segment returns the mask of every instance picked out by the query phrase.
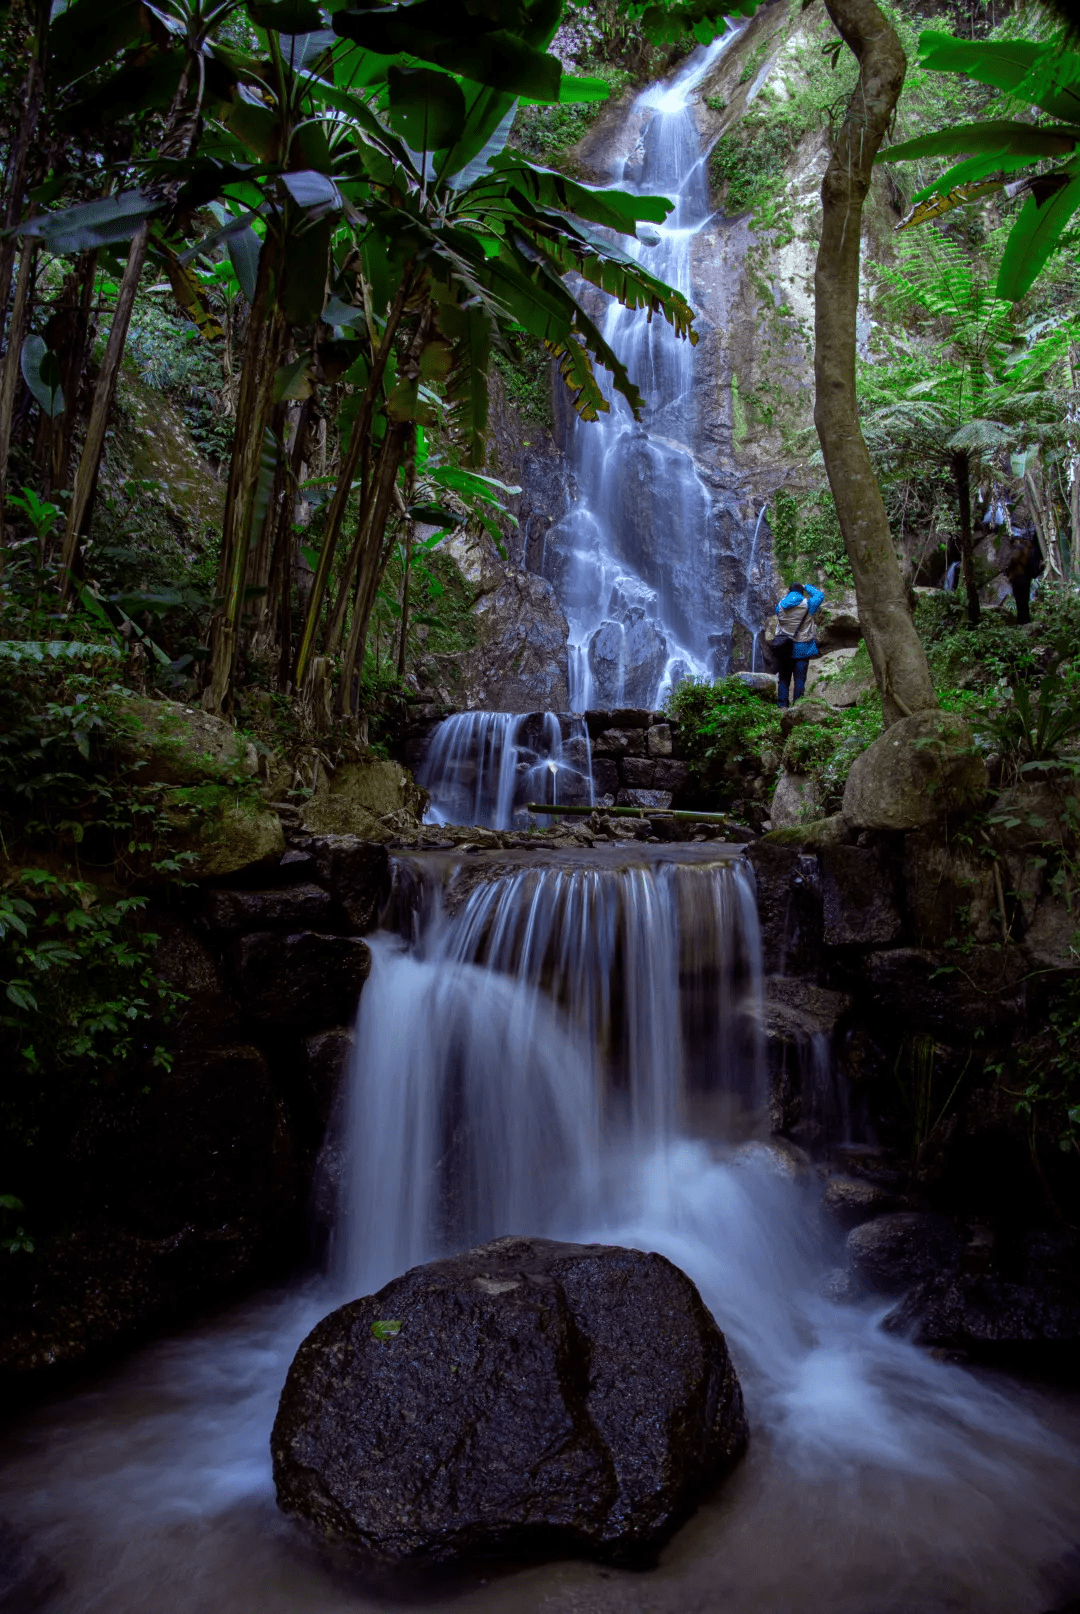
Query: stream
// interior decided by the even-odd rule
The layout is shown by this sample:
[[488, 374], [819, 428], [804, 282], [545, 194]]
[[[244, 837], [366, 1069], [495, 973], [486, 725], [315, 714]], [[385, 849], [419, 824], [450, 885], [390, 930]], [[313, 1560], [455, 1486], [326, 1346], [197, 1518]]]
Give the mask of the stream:
[[[29, 1415], [9, 1433], [0, 1481], [5, 1573], [20, 1586], [4, 1608], [60, 1614], [355, 1614], [404, 1606], [465, 1611], [599, 1611], [845, 1614], [1043, 1614], [1080, 1594], [1080, 1402], [940, 1361], [879, 1329], [884, 1304], [837, 1305], [822, 1294], [839, 1240], [821, 1221], [815, 1175], [767, 1135], [760, 1041], [761, 956], [751, 872], [730, 847], [610, 847], [592, 853], [401, 855], [359, 1015], [357, 1052], [323, 1154], [318, 1202], [334, 1205], [331, 1271], [243, 1303], [177, 1337], [141, 1351], [97, 1381]], [[291, 1354], [313, 1322], [341, 1300], [370, 1290], [414, 1262], [505, 1232], [548, 1234], [658, 1249], [691, 1274], [725, 1333], [744, 1389], [751, 1430], [749, 1454], [644, 1573], [567, 1561], [408, 1583], [371, 1580], [322, 1553], [275, 1509], [267, 1439]]]

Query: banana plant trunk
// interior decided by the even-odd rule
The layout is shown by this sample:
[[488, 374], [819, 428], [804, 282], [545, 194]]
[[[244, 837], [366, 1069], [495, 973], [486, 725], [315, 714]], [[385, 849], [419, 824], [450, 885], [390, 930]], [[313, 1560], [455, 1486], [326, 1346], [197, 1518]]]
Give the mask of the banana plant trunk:
[[[330, 572], [347, 503], [362, 455], [370, 445], [371, 424], [389, 357], [413, 286], [413, 265], [411, 261], [403, 271], [396, 295], [390, 308], [380, 343], [372, 352], [372, 365], [330, 506], [318, 562], [309, 596], [305, 621], [298, 648], [294, 677], [295, 688], [300, 689], [313, 651]], [[351, 571], [351, 564], [346, 570], [346, 583]]]
[[137, 290], [145, 260], [149, 234], [149, 221], [142, 221], [132, 239], [103, 359], [98, 373], [85, 437], [68, 514], [60, 560], [60, 591], [62, 600], [68, 594], [78, 541], [88, 527], [108, 422], [115, 395]]
[[209, 663], [201, 703], [205, 710], [220, 713], [231, 692], [245, 588], [254, 499], [258, 485], [265, 436], [274, 408], [274, 382], [287, 330], [276, 292], [280, 281], [281, 243], [277, 233], [269, 230], [260, 253], [255, 290], [249, 317], [225, 507], [216, 588], [216, 609], [211, 622]]
[[352, 682], [357, 669], [362, 667], [368, 628], [378, 586], [388, 555], [384, 534], [393, 501], [398, 472], [411, 430], [411, 423], [395, 422], [388, 425], [374, 479], [374, 486], [367, 520], [364, 525], [350, 629], [343, 659], [338, 696], [339, 713], [347, 718], [352, 712]]
[[981, 611], [974, 565], [970, 491], [970, 463], [968, 453], [962, 449], [953, 454], [951, 465], [957, 495], [959, 522], [959, 543], [962, 575], [966, 594], [969, 627], [978, 626]]
[[861, 69], [822, 184], [823, 223], [815, 274], [815, 423], [856, 588], [861, 625], [881, 696], [885, 725], [937, 706], [926, 656], [914, 625], [880, 490], [859, 424], [855, 390], [856, 331], [862, 210], [871, 182], [873, 161], [892, 117], [904, 80], [906, 61], [900, 42], [873, 0], [826, 0], [828, 13]]
[[405, 673], [410, 601], [410, 582], [413, 524], [406, 519], [405, 528], [403, 563], [403, 574], [400, 635], [397, 668], [399, 678], [403, 678]]

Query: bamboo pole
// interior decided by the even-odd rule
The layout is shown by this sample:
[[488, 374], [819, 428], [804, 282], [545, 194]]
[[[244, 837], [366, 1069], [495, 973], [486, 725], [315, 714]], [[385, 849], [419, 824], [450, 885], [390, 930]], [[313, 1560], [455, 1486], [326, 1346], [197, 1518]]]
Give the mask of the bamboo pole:
[[621, 817], [635, 819], [659, 819], [717, 824], [728, 826], [733, 822], [724, 815], [714, 812], [621, 806], [609, 807], [528, 803], [526, 810], [533, 814], [561, 814], [575, 816], [601, 815], [607, 817]]

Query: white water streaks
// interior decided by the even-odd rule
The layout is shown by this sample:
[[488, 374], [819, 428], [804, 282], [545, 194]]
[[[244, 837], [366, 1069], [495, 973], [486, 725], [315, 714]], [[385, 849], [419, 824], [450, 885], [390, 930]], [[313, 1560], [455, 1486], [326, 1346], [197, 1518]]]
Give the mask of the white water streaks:
[[593, 804], [591, 750], [588, 731], [580, 715], [545, 713], [464, 712], [444, 720], [433, 730], [417, 779], [432, 797], [425, 821], [435, 824], [473, 825], [495, 829], [523, 828], [531, 821], [524, 809], [529, 802], [571, 805]]
[[[1080, 1408], [1066, 1396], [1048, 1397], [941, 1362], [880, 1329], [881, 1305], [835, 1305], [823, 1286], [839, 1252], [820, 1218], [816, 1175], [754, 1130], [759, 968], [749, 874], [694, 853], [679, 867], [667, 849], [635, 850], [569, 866], [502, 871], [465, 858], [443, 901], [427, 901], [412, 949], [390, 934], [376, 939], [336, 1176], [345, 1179], [338, 1281], [257, 1300], [134, 1357], [101, 1382], [30, 1415], [9, 1436], [0, 1479], [0, 1588], [8, 1606], [41, 1614], [385, 1614], [408, 1606], [449, 1614], [1045, 1614], [1080, 1595]], [[388, 1587], [332, 1556], [276, 1513], [267, 1443], [281, 1385], [296, 1345], [323, 1311], [426, 1253], [491, 1231], [561, 1234], [661, 1251], [690, 1274], [726, 1334], [746, 1397], [751, 1434], [748, 1456], [672, 1541], [649, 1575], [571, 1561]], [[423, 857], [403, 859], [414, 891], [426, 884]]]
[[[569, 663], [572, 710], [625, 706], [655, 707], [682, 677], [726, 671], [733, 618], [721, 572], [721, 548], [735, 545], [726, 576], [737, 578], [737, 608], [749, 623], [759, 615], [752, 578], [755, 542], [727, 512], [722, 543], [713, 499], [694, 461], [699, 432], [695, 384], [700, 388], [695, 349], [647, 310], [627, 310], [611, 302], [602, 318], [604, 337], [625, 362], [646, 403], [643, 421], [635, 422], [626, 403], [607, 389], [612, 408], [596, 422], [573, 425], [570, 450], [578, 494], [576, 503], [547, 536], [543, 563], [570, 625]], [[669, 196], [676, 203], [664, 225], [643, 227], [628, 250], [692, 302], [691, 256], [696, 238], [711, 219], [704, 147], [690, 106], [699, 86], [733, 38], [734, 31], [694, 55], [673, 81], [644, 90], [628, 113], [627, 126], [644, 121], [640, 153], [627, 163], [620, 184]]]

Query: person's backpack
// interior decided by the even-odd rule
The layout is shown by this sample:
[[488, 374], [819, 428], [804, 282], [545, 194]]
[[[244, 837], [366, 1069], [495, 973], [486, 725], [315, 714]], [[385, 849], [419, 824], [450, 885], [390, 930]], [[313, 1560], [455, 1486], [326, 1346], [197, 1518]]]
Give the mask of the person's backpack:
[[764, 633], [765, 643], [774, 650], [782, 650], [796, 642], [796, 634], [800, 631], [806, 620], [809, 613], [809, 603], [808, 601], [794, 632], [789, 632], [781, 626], [779, 617], [775, 609], [770, 615], [766, 623]]

